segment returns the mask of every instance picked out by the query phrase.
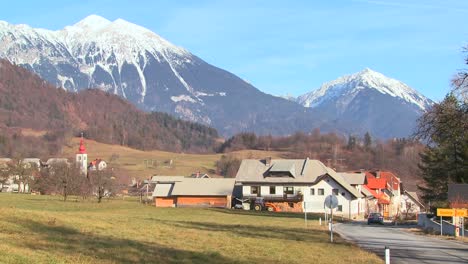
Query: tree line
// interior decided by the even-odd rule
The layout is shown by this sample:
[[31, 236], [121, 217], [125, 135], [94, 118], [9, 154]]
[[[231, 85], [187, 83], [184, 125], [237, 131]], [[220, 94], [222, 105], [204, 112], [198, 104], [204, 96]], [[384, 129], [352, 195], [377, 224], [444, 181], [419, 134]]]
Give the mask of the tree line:
[[0, 171], [0, 183], [7, 183], [11, 178], [15, 184], [21, 184], [26, 187], [19, 192], [34, 192], [42, 194], [61, 195], [65, 202], [69, 196], [77, 196], [83, 199], [93, 196], [97, 198], [99, 204], [105, 196], [113, 196], [118, 190], [119, 185], [111, 170], [96, 170], [90, 171], [86, 174], [83, 174], [80, 168], [73, 163], [58, 162], [48, 166], [39, 167], [34, 164], [25, 162], [21, 159], [13, 159], [12, 161], [2, 164]]

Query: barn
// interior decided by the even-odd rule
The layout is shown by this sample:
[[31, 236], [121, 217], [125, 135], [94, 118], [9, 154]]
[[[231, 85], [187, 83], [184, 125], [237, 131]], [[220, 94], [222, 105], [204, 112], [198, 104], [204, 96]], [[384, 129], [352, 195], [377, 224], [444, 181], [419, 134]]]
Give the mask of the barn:
[[207, 207], [230, 208], [235, 179], [215, 178], [189, 178], [181, 176], [155, 176], [151, 180], [156, 184], [153, 193], [153, 197], [156, 207]]

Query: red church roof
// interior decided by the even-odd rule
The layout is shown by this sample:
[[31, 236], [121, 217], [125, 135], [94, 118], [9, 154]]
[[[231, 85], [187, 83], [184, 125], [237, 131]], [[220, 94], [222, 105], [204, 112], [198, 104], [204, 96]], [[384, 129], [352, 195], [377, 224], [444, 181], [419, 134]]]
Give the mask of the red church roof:
[[80, 141], [80, 146], [78, 152], [80, 154], [86, 154], [86, 150], [84, 145], [84, 141], [82, 137]]

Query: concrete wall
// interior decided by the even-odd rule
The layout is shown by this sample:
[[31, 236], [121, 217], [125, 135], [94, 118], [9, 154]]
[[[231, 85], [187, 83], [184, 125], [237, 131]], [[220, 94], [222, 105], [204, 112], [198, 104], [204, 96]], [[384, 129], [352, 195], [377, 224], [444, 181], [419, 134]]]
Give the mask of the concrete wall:
[[[422, 213], [418, 214], [418, 226], [419, 226], [425, 229], [431, 229], [438, 234], [440, 234], [440, 224], [428, 218], [426, 214], [425, 213]], [[443, 235], [450, 235], [454, 236], [455, 234], [455, 228], [453, 224], [449, 222], [444, 220], [443, 223], [442, 229]], [[465, 230], [465, 237], [468, 237], [468, 230]]]

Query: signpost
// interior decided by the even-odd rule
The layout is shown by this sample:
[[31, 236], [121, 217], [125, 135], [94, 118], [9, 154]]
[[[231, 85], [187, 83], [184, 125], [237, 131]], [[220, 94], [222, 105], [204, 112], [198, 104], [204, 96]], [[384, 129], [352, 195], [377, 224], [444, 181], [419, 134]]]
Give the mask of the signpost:
[[338, 200], [336, 196], [332, 195], [328, 195], [325, 199], [324, 206], [330, 209], [330, 220], [329, 224], [330, 234], [330, 240], [333, 244], [333, 209], [337, 207], [338, 205]]
[[437, 208], [437, 216], [440, 216], [440, 231], [441, 237], [443, 234], [443, 221], [442, 217], [445, 216], [454, 216], [455, 212], [454, 213], [454, 209], [444, 208]]
[[[443, 231], [442, 227], [443, 223], [442, 217], [461, 217], [461, 220], [462, 218], [464, 223], [464, 217], [468, 217], [468, 210], [466, 209], [461, 209], [441, 208], [437, 208], [437, 216], [441, 217], [440, 218], [441, 228], [441, 236]], [[462, 235], [464, 235], [464, 228], [462, 228]], [[458, 235], [457, 231], [456, 233], [456, 237]]]

